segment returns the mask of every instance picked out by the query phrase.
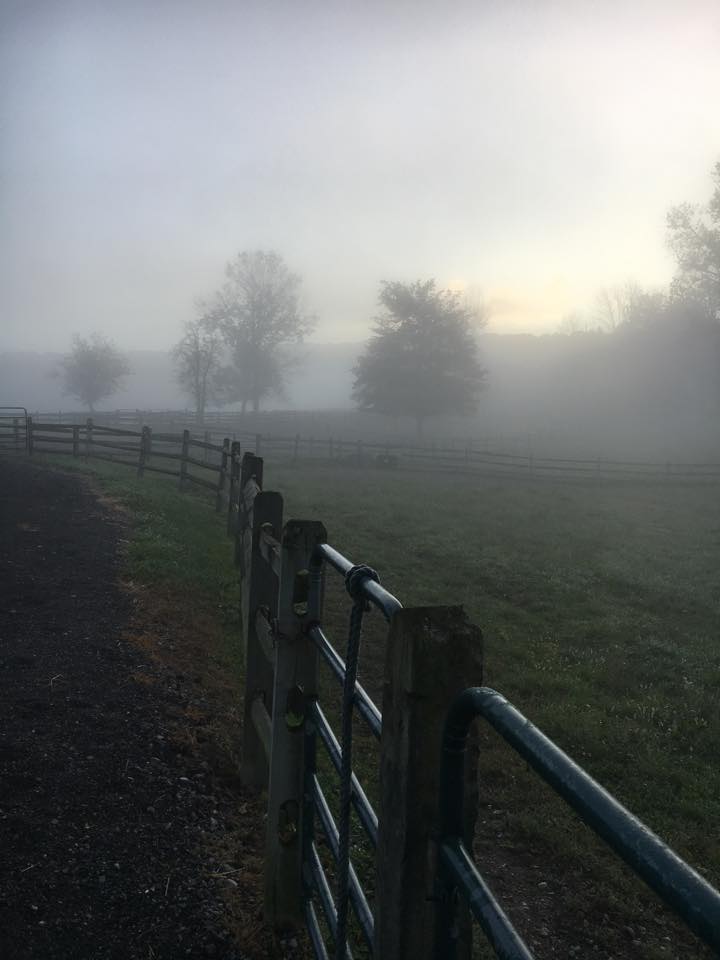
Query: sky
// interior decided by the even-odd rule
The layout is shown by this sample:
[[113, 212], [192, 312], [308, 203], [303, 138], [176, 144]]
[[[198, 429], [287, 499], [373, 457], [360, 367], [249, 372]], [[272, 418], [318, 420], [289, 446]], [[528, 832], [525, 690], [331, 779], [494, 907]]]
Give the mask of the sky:
[[665, 212], [678, 202], [705, 202], [711, 194], [710, 172], [720, 154], [720, 5], [715, 0], [595, 2], [375, 0], [261, 0], [44, 2], [0, 0], [0, 349], [68, 350], [73, 334], [100, 330], [124, 349], [166, 349], [178, 340], [198, 297], [208, 297], [222, 284], [224, 264], [241, 250], [276, 249], [303, 279], [303, 308], [318, 317], [314, 341], [352, 341], [367, 336], [376, 312], [379, 281], [435, 278], [440, 286], [483, 292], [493, 332], [551, 333], [566, 313], [591, 306], [598, 289], [631, 280], [652, 288], [668, 284], [674, 266], [665, 242]]

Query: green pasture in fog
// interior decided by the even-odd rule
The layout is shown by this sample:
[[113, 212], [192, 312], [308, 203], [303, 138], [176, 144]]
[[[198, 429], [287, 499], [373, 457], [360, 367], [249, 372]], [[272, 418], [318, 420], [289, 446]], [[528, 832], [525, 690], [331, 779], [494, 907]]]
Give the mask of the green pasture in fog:
[[[351, 559], [377, 568], [383, 584], [406, 605], [461, 604], [484, 632], [486, 684], [495, 687], [713, 883], [720, 883], [720, 763], [720, 495], [713, 485], [517, 482], [334, 465], [326, 466], [265, 462], [265, 487], [283, 493], [286, 519], [320, 519], [326, 524], [329, 542]], [[236, 575], [222, 517], [213, 514], [211, 496], [178, 493], [175, 482], [151, 477], [137, 482], [133, 471], [107, 464], [91, 465], [104, 487], [132, 510], [135, 530], [128, 556], [129, 572], [139, 580], [194, 595], [210, 608], [224, 611], [225, 628], [234, 631]], [[618, 866], [493, 733], [481, 733], [479, 850], [490, 857], [499, 842], [505, 854], [532, 849], [568, 878], [581, 869], [594, 878], [593, 903], [632, 919], [648, 900], [647, 892]], [[375, 696], [380, 693], [385, 628], [376, 615], [368, 617], [360, 676]], [[341, 585], [331, 583], [327, 599], [328, 628], [342, 648], [348, 606]], [[360, 740], [356, 757], [374, 795], [375, 761]], [[502, 842], [484, 819], [488, 806], [503, 807]], [[643, 957], [668, 956], [649, 947]], [[578, 900], [588, 898], [578, 879]]]

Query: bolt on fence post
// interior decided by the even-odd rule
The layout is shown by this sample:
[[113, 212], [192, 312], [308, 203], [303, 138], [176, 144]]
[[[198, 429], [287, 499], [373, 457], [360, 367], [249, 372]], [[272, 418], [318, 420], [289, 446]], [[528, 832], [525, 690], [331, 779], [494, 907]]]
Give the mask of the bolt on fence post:
[[88, 417], [86, 421], [85, 444], [85, 455], [86, 459], [90, 458], [92, 454], [93, 430], [93, 421], [91, 417]]
[[26, 421], [27, 439], [27, 443], [28, 455], [32, 456], [33, 454], [34, 443], [33, 442], [33, 419], [31, 415], [28, 415]]
[[[272, 743], [268, 792], [268, 809], [265, 860], [265, 920], [276, 926], [301, 923], [303, 912], [302, 858], [303, 848], [303, 794], [306, 705], [317, 696], [317, 648], [306, 632], [305, 623], [308, 613], [308, 570], [312, 553], [316, 545], [326, 540], [326, 530], [319, 521], [288, 521], [282, 535], [282, 564], [275, 648], [275, 673], [272, 716]], [[319, 610], [311, 612], [316, 618]]]
[[239, 441], [233, 440], [230, 449], [230, 479], [228, 497], [227, 525], [226, 530], [228, 536], [234, 536], [236, 531], [238, 514], [238, 501], [240, 486], [240, 445]]
[[268, 733], [273, 704], [273, 681], [274, 663], [267, 656], [271, 626], [277, 614], [279, 590], [279, 577], [261, 551], [261, 537], [266, 531], [279, 541], [282, 534], [283, 501], [279, 493], [257, 491], [249, 510], [249, 524], [244, 532], [249, 544], [250, 561], [244, 571], [242, 587], [243, 628], [245, 675], [242, 764], [241, 774], [245, 785], [259, 789], [265, 788], [268, 782], [270, 758], [270, 737]]
[[220, 469], [218, 481], [216, 500], [216, 512], [219, 513], [222, 511], [223, 503], [223, 496], [228, 470], [228, 461], [230, 449], [230, 441], [227, 437], [223, 439], [222, 448]]
[[[376, 859], [376, 907], [374, 956], [387, 960], [431, 960], [433, 953], [434, 911], [429, 906], [436, 896], [433, 840], [439, 829], [439, 768], [436, 758], [440, 756], [444, 723], [451, 702], [469, 685], [482, 682], [482, 636], [479, 628], [470, 623], [461, 607], [402, 608], [393, 615], [389, 632], [384, 677], [381, 737], [379, 831]], [[466, 766], [466, 841], [470, 850], [477, 808], [477, 746], [473, 742]], [[457, 957], [463, 960], [471, 956], [472, 932], [468, 910], [459, 910]]]
[[[262, 489], [263, 477], [263, 460], [246, 451], [242, 459], [238, 484], [238, 507], [234, 545], [234, 562], [240, 569], [241, 584], [246, 573], [251, 567], [251, 544], [252, 509], [255, 496]], [[244, 637], [247, 632], [247, 624], [245, 620], [248, 608], [247, 595], [248, 580], [241, 589], [240, 602], [240, 615]]]
[[186, 486], [188, 470], [188, 464], [187, 459], [189, 455], [190, 437], [190, 431], [184, 428], [182, 436], [182, 442], [180, 466], [179, 487], [182, 490]]

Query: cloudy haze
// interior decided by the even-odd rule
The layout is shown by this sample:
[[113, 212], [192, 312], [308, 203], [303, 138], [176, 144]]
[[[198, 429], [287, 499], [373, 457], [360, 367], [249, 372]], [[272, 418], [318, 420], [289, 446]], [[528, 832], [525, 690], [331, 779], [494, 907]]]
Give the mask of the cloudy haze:
[[645, 286], [664, 285], [673, 267], [664, 243], [664, 217], [669, 205], [709, 198], [711, 166], [720, 158], [720, 5], [714, 2], [662, 3], [243, 2], [43, 3], [3, 1], [0, 40], [0, 319], [3, 349], [66, 349], [72, 333], [101, 329], [125, 348], [169, 348], [193, 312], [193, 300], [220, 285], [224, 263], [239, 250], [275, 247], [304, 278], [305, 306], [318, 315], [317, 341], [355, 340], [366, 336], [380, 280], [434, 276], [444, 286], [482, 288], [492, 310], [492, 330], [538, 332], [555, 329], [564, 313], [588, 305], [599, 287], [632, 278]]

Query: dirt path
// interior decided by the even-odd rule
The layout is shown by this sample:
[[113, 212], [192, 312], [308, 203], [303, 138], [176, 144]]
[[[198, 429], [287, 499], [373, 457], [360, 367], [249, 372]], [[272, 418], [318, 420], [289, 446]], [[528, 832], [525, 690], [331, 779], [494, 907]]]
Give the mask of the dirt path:
[[207, 695], [183, 674], [173, 672], [125, 639], [135, 614], [133, 597], [119, 585], [122, 551], [128, 535], [122, 515], [100, 502], [84, 480], [5, 458], [0, 461], [0, 953], [4, 960], [27, 958], [124, 958], [218, 957], [227, 960], [248, 956], [229, 932], [235, 923], [227, 902], [242, 891], [241, 862], [224, 863], [219, 852], [208, 856], [216, 837], [237, 822], [242, 801], [237, 784], [222, 781], [203, 754], [183, 746], [179, 719], [200, 715]]

